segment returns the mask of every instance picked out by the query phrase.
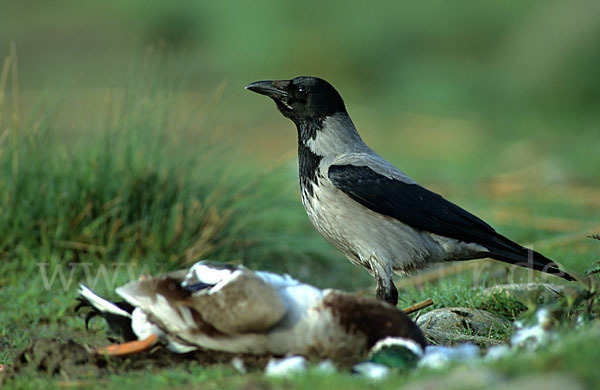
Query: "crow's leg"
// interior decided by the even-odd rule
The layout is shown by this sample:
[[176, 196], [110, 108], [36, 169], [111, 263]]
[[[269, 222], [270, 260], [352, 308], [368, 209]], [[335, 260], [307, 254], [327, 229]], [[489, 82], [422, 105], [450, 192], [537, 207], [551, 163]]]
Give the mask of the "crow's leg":
[[393, 282], [392, 275], [393, 277], [393, 272], [390, 266], [383, 264], [375, 257], [371, 257], [368, 263], [372, 274], [376, 281], [377, 286], [376, 291], [376, 295], [377, 299], [382, 300], [396, 306], [398, 301], [398, 293], [396, 287]]
[[385, 301], [395, 306], [397, 305], [398, 301], [398, 294], [396, 286], [395, 286], [391, 277], [385, 278], [376, 277], [377, 284], [376, 295], [377, 299]]

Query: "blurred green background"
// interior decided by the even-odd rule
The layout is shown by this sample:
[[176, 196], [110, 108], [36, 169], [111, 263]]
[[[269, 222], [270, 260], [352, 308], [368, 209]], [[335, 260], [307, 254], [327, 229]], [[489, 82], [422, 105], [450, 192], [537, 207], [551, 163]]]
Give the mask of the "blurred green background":
[[[360, 133], [371, 146], [417, 180], [488, 219], [503, 232], [527, 243], [593, 229], [598, 213], [600, 122], [600, 6], [599, 2], [514, 1], [486, 4], [477, 1], [387, 2], [377, 3], [338, 1], [191, 2], [158, 0], [106, 2], [57, 0], [53, 1], [2, 2], [0, 17], [0, 57], [4, 59], [0, 130], [40, 137], [18, 156], [37, 155], [40, 171], [23, 179], [35, 192], [34, 176], [61, 192], [55, 173], [61, 171], [66, 183], [78, 176], [72, 162], [76, 160], [83, 183], [62, 192], [80, 193], [71, 203], [49, 199], [35, 217], [42, 221], [73, 208], [69, 228], [50, 218], [46, 231], [56, 230], [60, 239], [105, 246], [108, 232], [94, 238], [74, 232], [81, 215], [93, 221], [104, 214], [88, 215], [85, 202], [107, 202], [132, 192], [156, 192], [152, 174], [169, 185], [179, 182], [230, 194], [231, 202], [218, 206], [227, 209], [237, 202], [231, 193], [242, 187], [237, 178], [220, 191], [222, 172], [254, 171], [249, 176], [266, 176], [275, 168], [282, 179], [273, 186], [273, 207], [258, 212], [267, 221], [263, 236], [298, 229], [313, 239], [333, 258], [341, 257], [321, 241], [304, 219], [297, 193], [295, 158], [296, 138], [292, 123], [282, 118], [270, 101], [243, 90], [247, 83], [262, 79], [315, 75], [328, 79], [341, 92]], [[178, 200], [149, 201], [157, 211], [151, 224], [170, 219]], [[99, 161], [115, 160], [101, 169], [121, 177], [111, 182], [88, 182], [100, 165]], [[283, 209], [294, 218], [276, 224], [265, 216]], [[5, 253], [12, 253], [20, 238], [4, 239]], [[6, 170], [15, 173], [15, 159], [5, 153]], [[101, 192], [95, 186], [114, 189], [92, 201], [88, 200]], [[4, 213], [9, 230], [20, 226]], [[29, 226], [37, 238], [40, 223]], [[36, 165], [26, 157], [20, 167]], [[192, 156], [203, 156], [204, 163], [193, 161]], [[6, 188], [17, 188], [5, 177]], [[254, 195], [269, 199], [271, 193]], [[292, 241], [290, 248], [303, 247]], [[163, 246], [164, 257], [171, 250]]]
[[[508, 1], [490, 4], [475, 1], [389, 2], [376, 3], [339, 1], [200, 2], [149, 0], [109, 2], [56, 0], [50, 1], [2, 2], [0, 16], [0, 57], [6, 58], [2, 82], [1, 128], [16, 134], [38, 135], [40, 124], [48, 130], [16, 158], [4, 154], [6, 172], [17, 172], [15, 160], [37, 155], [40, 171], [23, 179], [35, 191], [34, 177], [60, 189], [53, 176], [61, 170], [65, 183], [77, 176], [72, 165], [78, 155], [81, 181], [90, 179], [102, 160], [104, 176], [114, 168], [120, 180], [64, 186], [80, 196], [62, 206], [49, 198], [34, 218], [49, 221], [45, 231], [58, 231], [54, 239], [39, 238], [39, 222], [28, 227], [39, 244], [68, 240], [102, 247], [121, 244], [107, 244], [106, 232], [99, 236], [78, 232], [79, 218], [94, 220], [105, 214], [84, 213], [89, 202], [118, 200], [124, 193], [157, 191], [153, 177], [166, 186], [181, 182], [221, 193], [241, 188], [237, 178], [219, 191], [222, 172], [242, 172], [241, 166], [263, 177], [276, 168], [283, 179], [273, 185], [273, 208], [253, 210], [269, 221], [262, 233], [299, 230], [321, 245], [322, 241], [304, 220], [297, 193], [294, 157], [296, 142], [293, 125], [278, 114], [272, 102], [243, 90], [247, 83], [262, 79], [317, 75], [331, 81], [341, 92], [361, 134], [372, 147], [416, 179], [484, 217], [517, 239], [532, 244], [544, 238], [593, 230], [598, 214], [600, 122], [600, 3], [586, 0], [573, 4], [560, 1]], [[177, 219], [178, 200], [149, 200], [157, 212], [151, 224]], [[276, 224], [264, 216], [283, 208], [294, 218]], [[69, 228], [47, 216], [71, 211]], [[5, 254], [8, 258], [22, 238], [4, 239]], [[105, 141], [116, 127], [124, 139]], [[5, 196], [5, 207], [20, 207], [12, 197]], [[4, 213], [9, 230], [21, 226]], [[218, 145], [220, 160], [205, 151]], [[114, 189], [91, 201], [100, 192], [95, 186]], [[226, 210], [238, 199], [230, 193], [231, 203], [219, 205]], [[190, 157], [204, 155], [206, 167]], [[14, 183], [5, 178], [5, 187], [14, 191]], [[324, 244], [328, 256], [341, 257]], [[29, 157], [19, 167], [35, 166]], [[207, 167], [216, 178], [208, 180]], [[169, 247], [160, 248], [168, 258]], [[201, 254], [216, 254], [211, 248]], [[256, 195], [268, 199], [272, 193]]]
[[[559, 1], [505, 1], [494, 5], [473, 1], [434, 1], [423, 4], [412, 2], [381, 2], [375, 5], [356, 1], [304, 2], [264, 1], [253, 4], [244, 2], [132, 0], [109, 2], [56, 0], [52, 2], [40, 1], [15, 2], [3, 1], [0, 28], [4, 51], [10, 39], [17, 42], [25, 87], [53, 86], [80, 77], [82, 86], [100, 86], [119, 82], [134, 53], [140, 54], [149, 45], [164, 44], [188, 63], [192, 78], [191, 88], [209, 90], [222, 80], [228, 81], [233, 89], [251, 80], [272, 77], [289, 77], [301, 74], [318, 74], [338, 85], [350, 97], [366, 102], [372, 99], [389, 98], [398, 103], [391, 105], [404, 110], [428, 109], [441, 112], [465, 110], [464, 99], [477, 104], [473, 112], [500, 104], [518, 107], [524, 102], [540, 107], [584, 110], [597, 107], [600, 83], [597, 73], [600, 55], [597, 38], [600, 33], [600, 6], [595, 1], [582, 1], [574, 5]], [[395, 108], [384, 110], [389, 113], [397, 112]]]
[[[478, 1], [386, 2], [311, 1], [297, 2], [278, 1], [244, 2], [131, 0], [112, 2], [58, 0], [54, 1], [2, 2], [0, 16], [0, 55], [7, 54], [11, 40], [17, 45], [22, 96], [26, 99], [36, 98], [40, 91], [70, 87], [70, 98], [78, 104], [71, 114], [78, 113], [87, 121], [89, 111], [99, 104], [97, 89], [124, 87], [137, 70], [134, 62], [152, 50], [165, 53], [178, 64], [173, 71], [184, 72], [191, 111], [199, 108], [220, 86], [224, 88], [216, 119], [230, 130], [248, 129], [248, 124], [265, 130], [257, 132], [257, 144], [276, 155], [296, 142], [287, 127], [269, 104], [243, 90], [243, 86], [252, 81], [271, 78], [289, 78], [299, 75], [318, 75], [332, 82], [341, 92], [365, 139], [390, 157], [415, 154], [422, 158], [449, 147], [453, 155], [449, 169], [470, 154], [497, 159], [491, 168], [482, 167], [472, 174], [485, 175], [536, 161], [536, 153], [551, 150], [556, 155], [558, 175], [562, 166], [573, 168], [569, 157], [597, 159], [593, 149], [581, 145], [595, 146], [600, 102], [600, 5], [594, 1], [583, 1], [572, 4], [559, 1], [506, 1], [487, 5]], [[517, 160], [511, 155], [503, 159], [494, 145], [498, 138], [518, 142], [523, 148], [512, 153], [529, 154]], [[423, 177], [447, 178], [446, 166], [430, 168], [412, 167], [412, 158], [401, 162], [413, 172], [423, 169]], [[576, 174], [593, 181], [597, 164], [579, 165]], [[398, 135], [392, 141], [380, 134]]]

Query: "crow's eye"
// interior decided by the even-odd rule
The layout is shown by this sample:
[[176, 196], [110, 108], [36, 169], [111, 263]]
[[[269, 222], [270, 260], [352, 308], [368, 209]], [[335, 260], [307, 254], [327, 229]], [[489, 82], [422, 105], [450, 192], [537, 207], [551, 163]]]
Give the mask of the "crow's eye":
[[297, 89], [297, 93], [300, 95], [305, 95], [306, 93], [306, 89], [302, 86], [297, 86], [296, 89]]

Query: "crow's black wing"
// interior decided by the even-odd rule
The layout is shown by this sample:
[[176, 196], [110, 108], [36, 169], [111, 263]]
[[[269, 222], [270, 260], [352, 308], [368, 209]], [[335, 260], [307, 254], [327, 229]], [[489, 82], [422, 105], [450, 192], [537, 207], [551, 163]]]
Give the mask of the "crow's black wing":
[[459, 240], [468, 243], [474, 243], [484, 246], [488, 251], [481, 254], [506, 262], [555, 274], [571, 281], [571, 276], [561, 271], [556, 263], [537, 252], [528, 249], [499, 234], [484, 221], [449, 201], [417, 184], [404, 182], [384, 176], [365, 166], [343, 165], [332, 165], [328, 171], [328, 177], [335, 186], [355, 201], [375, 212], [394, 218], [416, 229]]
[[445, 199], [441, 196], [419, 185], [404, 182], [381, 175], [366, 166], [342, 165], [334, 165], [329, 168], [328, 177], [334, 185], [350, 197], [364, 206], [376, 212], [396, 219], [414, 228], [467, 242], [478, 243], [482, 245], [491, 244], [497, 233], [492, 227], [477, 217]]

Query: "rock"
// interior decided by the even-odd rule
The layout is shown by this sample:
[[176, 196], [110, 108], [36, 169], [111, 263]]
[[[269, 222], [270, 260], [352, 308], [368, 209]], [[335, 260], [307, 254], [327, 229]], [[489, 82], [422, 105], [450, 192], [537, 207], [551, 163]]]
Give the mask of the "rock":
[[469, 336], [489, 337], [492, 334], [503, 334], [512, 328], [511, 324], [508, 320], [501, 318], [483, 310], [468, 308], [454, 307], [456, 308], [441, 308], [426, 313], [417, 318], [416, 323], [422, 330], [426, 334], [430, 333], [434, 334], [438, 332], [452, 334], [461, 334]]
[[423, 332], [427, 340], [432, 344], [446, 346], [457, 346], [466, 343], [471, 343], [483, 348], [488, 348], [490, 347], [504, 344], [503, 340], [494, 339], [486, 337], [469, 335], [453, 332], [444, 332], [431, 329], [423, 329]]
[[526, 304], [530, 302], [547, 302], [552, 301], [560, 297], [564, 289], [564, 286], [546, 283], [515, 283], [511, 284], [507, 284], [499, 285], [487, 288], [482, 291], [483, 294], [490, 296], [498, 294], [504, 294], [506, 297], [513, 298], [522, 303]]

